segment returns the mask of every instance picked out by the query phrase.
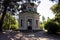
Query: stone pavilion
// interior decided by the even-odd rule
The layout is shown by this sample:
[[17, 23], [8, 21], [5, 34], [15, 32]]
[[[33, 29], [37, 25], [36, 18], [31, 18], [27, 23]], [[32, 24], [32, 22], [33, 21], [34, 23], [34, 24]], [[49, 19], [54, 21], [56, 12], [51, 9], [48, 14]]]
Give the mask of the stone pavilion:
[[38, 12], [37, 14], [37, 7], [38, 5], [34, 3], [33, 2], [33, 1], [36, 2], [36, 0], [27, 1], [27, 0], [21, 5], [22, 12], [19, 13], [19, 26], [20, 28], [18, 29], [23, 30], [39, 30], [39, 16], [40, 16]]

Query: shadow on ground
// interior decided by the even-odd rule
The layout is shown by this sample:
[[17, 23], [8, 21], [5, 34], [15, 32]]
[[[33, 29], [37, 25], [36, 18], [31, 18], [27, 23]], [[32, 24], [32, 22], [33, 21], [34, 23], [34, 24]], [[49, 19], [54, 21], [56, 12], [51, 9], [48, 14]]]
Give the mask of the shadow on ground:
[[18, 31], [5, 31], [2, 33], [0, 33], [0, 40], [60, 40], [60, 37], [56, 35], [52, 34], [47, 34], [46, 32], [42, 31], [35, 31], [37, 32], [33, 31], [20, 31], [22, 32]]

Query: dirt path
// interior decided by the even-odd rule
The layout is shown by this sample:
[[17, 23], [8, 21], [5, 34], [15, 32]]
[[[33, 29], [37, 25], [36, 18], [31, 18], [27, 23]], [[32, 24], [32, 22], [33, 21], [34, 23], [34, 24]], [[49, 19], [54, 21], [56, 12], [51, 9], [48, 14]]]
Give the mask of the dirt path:
[[52, 34], [48, 34], [44, 32], [41, 31], [37, 32], [33, 32], [35, 33], [31, 32], [33, 33], [29, 32], [13, 32], [15, 31], [11, 32], [8, 32], [10, 31], [6, 32], [0, 33], [0, 40], [60, 40], [60, 38], [57, 36]]

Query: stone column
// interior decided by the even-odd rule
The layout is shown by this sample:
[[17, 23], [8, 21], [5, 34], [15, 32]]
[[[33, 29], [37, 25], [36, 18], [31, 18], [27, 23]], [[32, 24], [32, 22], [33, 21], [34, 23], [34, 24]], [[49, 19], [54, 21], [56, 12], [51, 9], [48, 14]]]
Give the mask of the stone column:
[[36, 29], [35, 28], [35, 27], [34, 16], [32, 19], [32, 30]]
[[27, 29], [27, 20], [25, 16], [24, 21], [24, 28]]

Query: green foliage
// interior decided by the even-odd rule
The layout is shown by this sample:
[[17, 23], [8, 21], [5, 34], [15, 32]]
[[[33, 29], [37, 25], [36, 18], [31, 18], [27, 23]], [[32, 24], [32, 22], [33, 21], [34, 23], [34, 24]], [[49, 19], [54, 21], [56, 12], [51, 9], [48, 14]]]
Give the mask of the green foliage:
[[48, 33], [55, 33], [59, 31], [59, 27], [56, 21], [50, 20], [52, 21], [48, 21], [45, 25], [44, 27], [47, 31], [48, 29]]
[[55, 14], [59, 12], [59, 6], [60, 5], [56, 4], [52, 6], [51, 9]]
[[57, 21], [59, 21], [60, 17], [60, 4], [56, 4], [52, 6], [51, 9], [54, 13], [55, 15], [55, 19], [59, 18], [58, 19]]
[[44, 28], [46, 21], [42, 22], [40, 24], [40, 29], [44, 30]]
[[10, 13], [7, 13], [4, 18], [3, 26], [2, 29], [4, 30], [8, 30], [13, 29], [11, 30], [18, 29], [18, 21], [13, 17], [11, 16], [13, 15], [8, 14]]
[[40, 23], [40, 27], [43, 31], [44, 29], [45, 21], [45, 17], [43, 15], [42, 18], [42, 22]]
[[[53, 27], [55, 28], [58, 29], [56, 31], [58, 30], [60, 32], [60, 0], [59, 0], [59, 3], [52, 6], [51, 9], [54, 13], [55, 14], [55, 18], [54, 21], [52, 21], [54, 26], [57, 26], [57, 28], [56, 27]], [[56, 24], [54, 24], [54, 21], [55, 21]], [[57, 26], [58, 25], [58, 26]]]
[[42, 20], [44, 23], [45, 18], [46, 17], [42, 16]]

